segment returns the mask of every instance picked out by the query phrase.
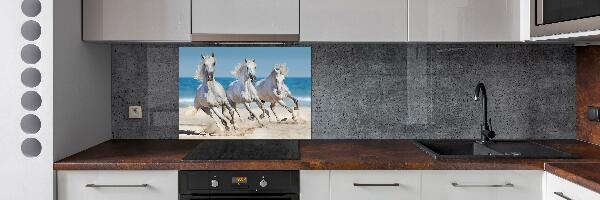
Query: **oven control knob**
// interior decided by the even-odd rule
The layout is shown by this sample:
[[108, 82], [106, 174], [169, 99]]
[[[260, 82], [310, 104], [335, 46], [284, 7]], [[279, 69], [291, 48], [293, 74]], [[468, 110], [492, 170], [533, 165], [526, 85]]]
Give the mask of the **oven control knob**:
[[259, 183], [260, 186], [264, 188], [265, 187], [269, 184], [268, 183], [265, 179], [262, 179]]
[[211, 187], [215, 188], [219, 186], [219, 182], [216, 180], [211, 180]]

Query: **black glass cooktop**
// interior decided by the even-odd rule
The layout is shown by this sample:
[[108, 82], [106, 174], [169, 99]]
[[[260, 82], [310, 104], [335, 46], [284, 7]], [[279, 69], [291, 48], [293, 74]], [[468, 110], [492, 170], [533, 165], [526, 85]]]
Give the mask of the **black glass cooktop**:
[[183, 160], [299, 160], [299, 148], [297, 140], [206, 140], [200, 142], [194, 149], [183, 158]]

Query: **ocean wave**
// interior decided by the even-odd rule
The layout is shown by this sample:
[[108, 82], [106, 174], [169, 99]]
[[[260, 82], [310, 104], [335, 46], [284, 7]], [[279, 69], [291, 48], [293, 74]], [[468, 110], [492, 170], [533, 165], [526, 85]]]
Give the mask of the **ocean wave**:
[[300, 97], [296, 97], [299, 101], [304, 102], [311, 102], [311, 97], [308, 97], [302, 96]]
[[179, 103], [192, 103], [194, 102], [194, 98], [179, 98]]

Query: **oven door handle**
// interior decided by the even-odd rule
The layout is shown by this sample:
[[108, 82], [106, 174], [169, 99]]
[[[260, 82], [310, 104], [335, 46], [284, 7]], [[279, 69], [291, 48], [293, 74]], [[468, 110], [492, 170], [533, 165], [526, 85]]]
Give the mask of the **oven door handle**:
[[287, 194], [285, 195], [276, 195], [268, 196], [270, 195], [264, 196], [242, 196], [244, 195], [234, 196], [210, 196], [210, 199], [281, 199], [298, 200], [298, 196], [296, 195], [291, 194]]
[[258, 196], [251, 195], [245, 196], [241, 194], [239, 195], [212, 195], [202, 196], [186, 195], [182, 195], [180, 199], [185, 200], [197, 200], [218, 199], [241, 199], [239, 200], [248, 199], [284, 199], [295, 200], [299, 200], [299, 198], [297, 194], [272, 195]]

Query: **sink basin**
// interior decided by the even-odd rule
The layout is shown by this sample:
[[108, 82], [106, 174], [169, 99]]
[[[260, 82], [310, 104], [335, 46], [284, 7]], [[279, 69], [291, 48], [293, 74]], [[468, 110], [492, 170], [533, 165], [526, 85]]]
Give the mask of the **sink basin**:
[[563, 159], [578, 158], [571, 154], [538, 143], [527, 141], [516, 141], [502, 140], [481, 144], [473, 140], [414, 140], [414, 143], [421, 149], [436, 159], [462, 159], [485, 158], [519, 158], [542, 159]]

